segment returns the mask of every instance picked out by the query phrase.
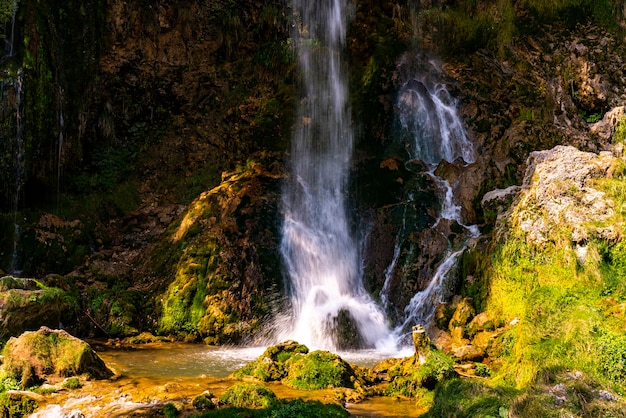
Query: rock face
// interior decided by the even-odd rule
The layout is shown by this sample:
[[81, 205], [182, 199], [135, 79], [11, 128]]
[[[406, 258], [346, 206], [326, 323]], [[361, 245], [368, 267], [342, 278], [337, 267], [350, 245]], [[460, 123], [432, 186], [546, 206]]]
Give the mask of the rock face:
[[607, 177], [617, 160], [608, 151], [597, 154], [580, 151], [570, 146], [558, 146], [550, 150], [532, 152], [529, 158], [521, 192], [516, 203], [509, 212], [509, 221], [525, 233], [529, 243], [540, 245], [550, 241], [551, 232], [565, 223], [571, 228], [571, 238], [574, 244], [584, 245], [587, 240], [594, 237], [613, 242], [618, 236], [617, 229], [610, 227], [595, 228], [589, 225], [593, 222], [605, 222], [614, 215], [614, 203], [605, 197], [603, 192], [593, 187], [593, 180]]
[[60, 288], [44, 286], [32, 279], [15, 278], [11, 276], [0, 277], [0, 338], [6, 338], [19, 335], [23, 332], [35, 330], [42, 326], [57, 327], [63, 323], [69, 324], [75, 320], [79, 303]]
[[66, 377], [87, 374], [90, 378], [99, 379], [106, 379], [113, 375], [101, 359], [91, 348], [87, 343], [61, 330], [52, 330], [46, 327], [41, 327], [38, 331], [26, 332], [19, 337], [10, 339], [3, 350], [4, 360], [1, 368], [8, 376], [21, 382], [23, 387], [28, 387], [34, 384], [47, 380], [52, 382], [59, 381]]

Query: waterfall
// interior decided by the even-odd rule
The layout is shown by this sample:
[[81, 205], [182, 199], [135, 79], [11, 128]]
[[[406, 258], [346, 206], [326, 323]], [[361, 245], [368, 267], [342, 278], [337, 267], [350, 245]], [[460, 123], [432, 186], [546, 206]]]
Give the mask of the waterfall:
[[16, 129], [15, 133], [16, 153], [15, 188], [13, 206], [14, 225], [13, 246], [10, 264], [8, 271], [13, 274], [19, 275], [21, 272], [19, 269], [19, 243], [21, 235], [21, 229], [17, 221], [17, 216], [19, 208], [19, 203], [24, 180], [25, 164], [25, 149], [23, 137], [23, 130], [24, 128], [22, 119], [23, 115], [23, 93], [22, 89], [23, 79], [21, 68], [17, 73], [14, 83], [16, 107], [15, 112], [15, 117]]
[[59, 129], [57, 149], [57, 157], [56, 155], [57, 163], [57, 211], [59, 208], [60, 202], [59, 204], [61, 189], [62, 164], [63, 158], [64, 134], [65, 120], [63, 111], [64, 97], [63, 90], [61, 85], [59, 82], [58, 89], [59, 100], [58, 109], [58, 121]]
[[[23, 122], [24, 105], [23, 94], [23, 73], [22, 68], [6, 71], [7, 77], [2, 80], [1, 85], [0, 99], [2, 100], [2, 118], [5, 118], [5, 104], [15, 108], [10, 110], [11, 118], [15, 119], [7, 125], [15, 128], [12, 137], [13, 143], [12, 147], [7, 145], [7, 149], [11, 149], [15, 159], [15, 164], [12, 207], [13, 217], [13, 242], [10, 263], [7, 270], [13, 274], [19, 275], [20, 256], [19, 252], [20, 248], [21, 229], [17, 220], [25, 173], [25, 146], [23, 136], [24, 127]], [[10, 31], [5, 38], [5, 53], [0, 62], [7, 68], [11, 68], [12, 62], [16, 55], [15, 46], [15, 37], [17, 13], [17, 0], [12, 1], [12, 13], [10, 25]]]
[[[403, 80], [398, 95], [396, 104], [397, 124], [404, 137], [408, 138], [407, 148], [411, 159], [423, 161], [428, 168], [425, 174], [431, 177], [441, 201], [441, 208], [438, 218], [432, 227], [436, 229], [442, 221], [455, 222], [464, 228], [463, 239], [455, 245], [448, 240], [448, 248], [426, 288], [414, 295], [404, 310], [404, 318], [394, 331], [394, 335], [404, 335], [414, 324], [429, 324], [432, 320], [437, 305], [443, 301], [447, 278], [452, 275], [460, 257], [467, 246], [469, 239], [480, 235], [477, 226], [463, 224], [460, 206], [456, 204], [453, 188], [448, 181], [434, 174], [436, 167], [442, 160], [464, 166], [475, 161], [475, 152], [463, 126], [457, 111], [457, 103], [440, 80], [439, 70], [432, 62], [430, 68], [417, 75], [413, 65], [402, 60], [401, 76]], [[383, 300], [387, 300], [391, 272], [387, 271], [383, 292]], [[397, 240], [393, 259], [388, 269], [395, 268], [398, 261], [395, 256], [399, 251], [401, 241]]]
[[293, 7], [297, 20], [294, 32], [302, 75], [304, 93], [299, 107], [298, 118], [292, 141], [289, 169], [290, 177], [284, 186], [282, 207], [283, 217], [281, 250], [287, 271], [286, 285], [291, 311], [279, 324], [280, 338], [291, 338], [313, 347], [332, 349], [354, 347], [372, 347], [390, 334], [384, 315], [366, 291], [362, 283], [361, 264], [357, 241], [351, 228], [346, 199], [348, 178], [353, 148], [353, 135], [347, 94], [347, 76], [342, 61], [346, 27], [351, 11], [347, 0], [327, 0], [321, 1], [293, 0]]

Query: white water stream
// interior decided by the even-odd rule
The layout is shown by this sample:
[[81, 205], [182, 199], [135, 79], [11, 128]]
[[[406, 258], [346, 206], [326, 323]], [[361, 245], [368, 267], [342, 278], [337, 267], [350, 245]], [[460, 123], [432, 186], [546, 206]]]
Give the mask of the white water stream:
[[[453, 221], [464, 227], [465, 231], [461, 244], [455, 248], [450, 241], [447, 251], [426, 288], [415, 294], [405, 308], [403, 321], [395, 328], [394, 333], [399, 338], [407, 332], [415, 324], [430, 324], [438, 304], [444, 302], [443, 298], [446, 281], [452, 273], [470, 238], [479, 236], [478, 226], [463, 224], [460, 206], [455, 203], [453, 188], [448, 181], [434, 174], [436, 167], [443, 160], [464, 166], [475, 161], [475, 152], [471, 143], [467, 136], [457, 111], [457, 102], [449, 93], [444, 84], [438, 81], [437, 76], [428, 75], [409, 76], [400, 89], [396, 105], [398, 122], [402, 130], [412, 140], [408, 147], [412, 159], [424, 161], [429, 169], [426, 174], [433, 179], [442, 202], [439, 216], [432, 228], [436, 228], [442, 220]], [[394, 256], [386, 275], [386, 279], [382, 292], [382, 301], [388, 300], [389, 283], [392, 273], [398, 261], [399, 248], [402, 243], [397, 239]]]
[[294, 35], [296, 42], [303, 82], [303, 96], [299, 108], [297, 124], [292, 141], [290, 164], [291, 174], [283, 192], [283, 210], [284, 216], [281, 249], [288, 275], [287, 287], [290, 300], [290, 313], [279, 321], [279, 339], [292, 338], [311, 347], [335, 350], [347, 346], [374, 347], [391, 334], [383, 313], [365, 290], [361, 278], [361, 264], [357, 241], [351, 228], [346, 200], [348, 176], [353, 149], [353, 133], [351, 127], [351, 115], [347, 94], [347, 75], [342, 60], [347, 20], [351, 14], [350, 3], [346, 0], [312, 1], [306, 0], [292, 0], [297, 22]]

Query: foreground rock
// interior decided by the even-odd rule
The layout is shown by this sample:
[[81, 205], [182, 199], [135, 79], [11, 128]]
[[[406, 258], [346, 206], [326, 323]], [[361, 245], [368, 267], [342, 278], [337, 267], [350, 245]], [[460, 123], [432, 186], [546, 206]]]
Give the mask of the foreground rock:
[[64, 377], [84, 375], [92, 379], [106, 379], [112, 376], [113, 372], [109, 370], [103, 361], [91, 348], [87, 343], [61, 330], [52, 330], [46, 327], [41, 327], [38, 331], [26, 332], [17, 338], [13, 337], [8, 342], [3, 351], [4, 359], [2, 370], [8, 377], [21, 382], [22, 387], [26, 388], [43, 382], [56, 383], [62, 381]]
[[354, 388], [357, 377], [353, 367], [347, 363], [337, 355], [326, 351], [317, 350], [310, 353], [307, 347], [291, 340], [274, 346], [268, 347], [259, 358], [233, 373], [231, 377], [238, 379], [254, 380], [267, 382], [272, 381], [281, 381], [286, 385], [296, 389], [309, 390], [332, 388]]

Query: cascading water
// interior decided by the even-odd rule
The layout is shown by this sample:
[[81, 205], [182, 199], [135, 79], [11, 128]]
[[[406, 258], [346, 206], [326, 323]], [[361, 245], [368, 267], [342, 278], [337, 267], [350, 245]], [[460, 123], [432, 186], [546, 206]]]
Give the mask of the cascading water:
[[[443, 301], [446, 280], [456, 266], [458, 259], [465, 249], [470, 238], [479, 236], [478, 226], [462, 224], [461, 207], [455, 204], [453, 189], [449, 182], [435, 174], [436, 167], [443, 160], [464, 166], [475, 161], [473, 145], [468, 138], [456, 109], [457, 103], [447, 90], [445, 85], [431, 75], [415, 76], [405, 74], [405, 80], [399, 92], [396, 107], [398, 126], [411, 141], [407, 145], [412, 159], [421, 160], [429, 168], [425, 174], [431, 177], [438, 190], [442, 203], [439, 217], [432, 228], [437, 228], [442, 221], [457, 223], [465, 230], [464, 237], [456, 247], [450, 241], [447, 251], [426, 288], [414, 295], [410, 302], [405, 308], [402, 323], [394, 329], [394, 334], [399, 335], [405, 334], [413, 324], [428, 324], [432, 319], [437, 305]], [[383, 289], [383, 300], [387, 300], [388, 285], [390, 274], [388, 274]], [[394, 268], [397, 261], [395, 253], [390, 268]], [[396, 242], [396, 254], [400, 243]]]
[[24, 180], [25, 164], [25, 148], [23, 135], [23, 73], [21, 68], [11, 69], [15, 55], [15, 36], [17, 5], [17, 0], [12, 2], [12, 16], [9, 35], [5, 38], [6, 42], [5, 54], [0, 62], [8, 69], [1, 83], [2, 116], [3, 120], [5, 116], [5, 104], [11, 103], [9, 107], [13, 107], [11, 117], [15, 119], [9, 125], [14, 126], [13, 144], [10, 148], [15, 156], [15, 165], [12, 209], [14, 227], [12, 252], [8, 272], [18, 275], [21, 273], [19, 269], [19, 243], [21, 235], [21, 229], [17, 221], [17, 217]]
[[374, 346], [390, 334], [383, 314], [365, 290], [362, 281], [360, 260], [357, 243], [350, 229], [345, 197], [353, 146], [353, 133], [350, 127], [351, 114], [347, 101], [347, 88], [346, 75], [342, 65], [341, 51], [345, 43], [345, 31], [350, 10], [347, 0], [327, 0], [323, 1], [293, 0], [293, 7], [298, 19], [294, 36], [296, 40], [304, 84], [304, 96], [299, 107], [299, 118], [292, 142], [290, 166], [291, 176], [284, 188], [283, 199], [284, 216], [281, 249], [288, 275], [287, 287], [292, 312], [278, 324], [280, 338], [291, 338], [313, 347], [331, 349], [354, 347]]
[[14, 85], [16, 100], [16, 127], [15, 138], [17, 151], [16, 160], [15, 185], [15, 193], [13, 205], [14, 225], [13, 248], [9, 270], [10, 273], [18, 275], [22, 272], [19, 269], [19, 243], [21, 234], [21, 230], [17, 220], [17, 215], [19, 208], [19, 202], [23, 185], [25, 156], [24, 142], [22, 134], [24, 129], [22, 120], [23, 112], [23, 94], [22, 90], [23, 76], [21, 69], [17, 73]]

